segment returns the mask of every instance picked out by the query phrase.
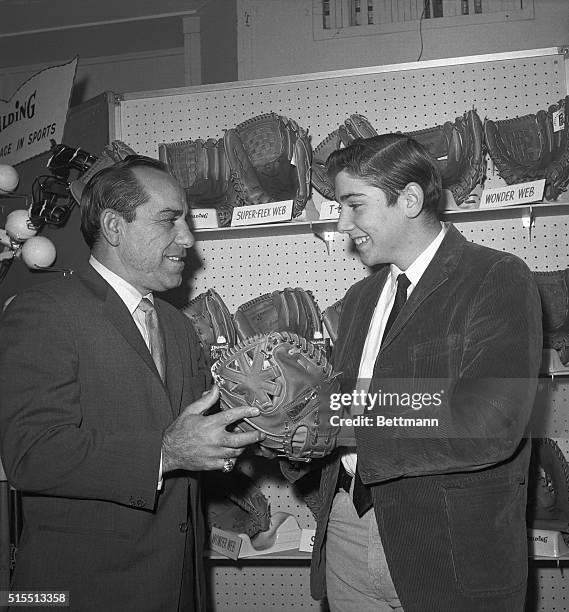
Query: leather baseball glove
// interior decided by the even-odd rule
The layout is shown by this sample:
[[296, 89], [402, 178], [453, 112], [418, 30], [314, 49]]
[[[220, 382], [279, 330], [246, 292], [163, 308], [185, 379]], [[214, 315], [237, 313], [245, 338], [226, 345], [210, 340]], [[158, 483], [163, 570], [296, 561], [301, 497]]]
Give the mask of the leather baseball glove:
[[[569, 104], [569, 95], [566, 98], [551, 106], [547, 111], [541, 110], [534, 114], [529, 114], [511, 119], [493, 121], [487, 119], [484, 124], [484, 132], [487, 149], [501, 177], [509, 184], [546, 179], [545, 198], [554, 201], [569, 183], [569, 155], [568, 128], [566, 118], [566, 109]], [[554, 115], [561, 112], [561, 129], [554, 131]]]
[[[136, 155], [136, 152], [130, 147], [121, 141], [115, 140], [105, 147], [102, 153], [90, 166], [87, 171], [82, 174], [75, 180], [70, 183], [69, 190], [76, 201], [79, 205], [81, 197], [84, 188], [88, 182], [96, 173], [105, 168], [109, 167], [131, 155]], [[89, 163], [92, 158], [90, 155]]]
[[343, 298], [323, 310], [322, 317], [323, 323], [331, 339], [332, 343], [336, 342], [338, 335], [338, 330], [341, 313], [343, 305]]
[[244, 419], [236, 426], [244, 431], [257, 430], [264, 432], [267, 436], [261, 445], [283, 456], [295, 461], [308, 461], [326, 456], [334, 450], [340, 428], [330, 425], [330, 394], [339, 392], [340, 384], [337, 376], [328, 362], [326, 351], [294, 333], [286, 332], [272, 332], [264, 335], [257, 335], [239, 343], [233, 349], [228, 349], [212, 367], [213, 378], [220, 389], [221, 405], [223, 409], [247, 405], [259, 407], [260, 413], [258, 417]]
[[334, 187], [328, 177], [326, 170], [326, 162], [330, 154], [334, 151], [342, 147], [348, 146], [357, 138], [366, 138], [375, 136], [378, 134], [364, 115], [352, 114], [335, 130], [326, 137], [313, 151], [312, 166], [312, 184], [314, 188], [326, 198], [330, 200], [334, 200]]
[[231, 173], [223, 139], [196, 139], [159, 145], [159, 159], [167, 164], [172, 174], [178, 181], [184, 190], [188, 205], [192, 208], [215, 208], [219, 226], [227, 226], [231, 221], [233, 206], [242, 204], [238, 195], [234, 190], [230, 179]]
[[483, 126], [479, 116], [475, 110], [471, 108], [453, 122], [448, 121], [441, 125], [413, 132], [406, 132], [406, 134], [421, 143], [436, 161], [438, 167], [441, 174], [443, 188], [450, 190], [457, 205], [462, 204], [478, 183], [483, 183], [486, 177], [486, 160], [484, 148]]
[[532, 451], [529, 470], [528, 493], [527, 516], [529, 525], [534, 528], [561, 531], [569, 534], [569, 466], [563, 453], [555, 441], [550, 438], [532, 439]]
[[545, 199], [550, 200], [556, 200], [561, 192], [565, 191], [569, 183], [569, 127], [568, 123], [569, 105], [569, 96], [567, 96], [556, 104], [549, 107], [548, 112], [548, 117], [552, 121], [555, 114], [560, 113], [560, 129], [552, 132], [553, 141], [552, 146], [552, 159], [547, 168], [546, 177]]
[[[236, 189], [244, 193], [249, 204], [293, 199], [293, 217], [301, 214], [310, 195], [310, 177], [312, 154], [311, 144], [306, 131], [293, 120], [274, 113], [269, 113], [254, 117], [238, 125], [232, 130], [228, 130], [225, 135], [226, 147], [230, 150], [234, 149], [236, 141], [240, 141], [256, 173], [254, 177], [247, 171], [243, 171], [239, 164], [231, 163]], [[258, 182], [263, 192], [258, 192]], [[253, 187], [249, 184], [253, 177]]]
[[541, 299], [543, 318], [543, 347], [554, 349], [558, 352], [561, 362], [566, 366], [569, 362], [569, 269], [544, 272], [534, 272], [534, 277], [537, 283]]
[[269, 529], [271, 522], [270, 504], [265, 495], [246, 474], [239, 469], [234, 469], [231, 473], [215, 472], [209, 472], [206, 478], [202, 478], [207, 522], [209, 529], [213, 527], [238, 533], [246, 534], [251, 538]]
[[297, 334], [302, 337], [312, 340], [317, 332], [322, 333], [321, 312], [311, 292], [300, 288], [286, 288], [284, 289], [264, 294], [239, 306], [233, 317], [237, 334], [240, 340], [244, 340], [256, 334], [264, 334], [274, 331], [289, 331]]
[[215, 290], [211, 288], [192, 299], [187, 305], [182, 308], [182, 312], [189, 318], [195, 330], [199, 340], [207, 355], [211, 355], [211, 346], [220, 343], [225, 343], [229, 346], [233, 346], [237, 340], [237, 336], [232, 316], [220, 295]]
[[[476, 111], [472, 108], [453, 122], [448, 121], [441, 125], [417, 131], [404, 133], [419, 142], [426, 148], [435, 160], [441, 174], [443, 188], [450, 190], [457, 205], [462, 204], [477, 184], [484, 181], [486, 174], [486, 160], [483, 145], [484, 141], [482, 123]], [[314, 150], [313, 175], [313, 186], [328, 199], [334, 199], [333, 188], [326, 174], [325, 162], [330, 153], [343, 146], [347, 146], [357, 138], [367, 138], [376, 136], [377, 132], [365, 117], [354, 114]]]

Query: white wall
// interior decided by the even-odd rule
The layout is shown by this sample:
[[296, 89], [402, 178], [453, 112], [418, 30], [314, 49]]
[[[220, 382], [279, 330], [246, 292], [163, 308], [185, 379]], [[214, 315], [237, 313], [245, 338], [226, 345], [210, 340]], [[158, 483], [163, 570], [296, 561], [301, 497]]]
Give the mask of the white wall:
[[[419, 54], [421, 44], [418, 30], [405, 32], [322, 40], [313, 40], [312, 20], [313, 6], [312, 0], [238, 0], [238, 36], [239, 58], [238, 71], [240, 80], [416, 61]], [[559, 46], [569, 43], [569, 0], [535, 0], [535, 19], [457, 27], [423, 28], [423, 47], [422, 60]]]
[[[126, 92], [153, 89], [163, 89], [184, 86], [184, 48], [177, 48], [93, 58], [79, 59], [74, 88], [72, 95], [71, 106], [81, 103], [105, 91]], [[54, 61], [47, 63], [0, 69], [0, 99], [8, 100], [25, 80], [43, 69], [54, 65]]]

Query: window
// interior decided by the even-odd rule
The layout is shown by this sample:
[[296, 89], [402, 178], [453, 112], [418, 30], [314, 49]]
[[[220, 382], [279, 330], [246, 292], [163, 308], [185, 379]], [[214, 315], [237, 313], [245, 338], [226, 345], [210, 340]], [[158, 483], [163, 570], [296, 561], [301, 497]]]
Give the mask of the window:
[[315, 39], [376, 34], [416, 29], [419, 21], [423, 20], [422, 27], [447, 27], [534, 18], [533, 0], [313, 0], [314, 34]]

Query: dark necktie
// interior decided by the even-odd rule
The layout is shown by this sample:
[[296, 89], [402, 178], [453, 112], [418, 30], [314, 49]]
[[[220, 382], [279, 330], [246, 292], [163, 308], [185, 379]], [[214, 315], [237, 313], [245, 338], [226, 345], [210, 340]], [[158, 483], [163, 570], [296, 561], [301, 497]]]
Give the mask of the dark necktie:
[[[408, 288], [411, 283], [405, 274], [400, 274], [397, 278], [397, 288], [394, 302], [385, 327], [382, 338], [382, 345], [390, 328], [393, 324], [406, 301]], [[371, 493], [369, 489], [363, 482], [359, 474], [359, 463], [358, 465], [354, 479], [353, 500], [354, 506], [360, 518], [371, 508], [372, 504]]]
[[149, 348], [158, 371], [162, 380], [165, 381], [166, 363], [166, 356], [164, 340], [159, 324], [157, 314], [154, 306], [148, 298], [142, 298], [137, 308], [144, 313], [146, 325], [148, 331], [149, 341]]

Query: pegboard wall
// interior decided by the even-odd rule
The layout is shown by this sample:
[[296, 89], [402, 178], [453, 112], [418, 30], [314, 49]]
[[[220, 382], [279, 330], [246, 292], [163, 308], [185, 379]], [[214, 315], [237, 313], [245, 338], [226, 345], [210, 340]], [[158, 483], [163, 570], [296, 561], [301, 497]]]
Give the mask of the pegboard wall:
[[[567, 95], [565, 59], [563, 53], [545, 52], [464, 58], [446, 63], [427, 62], [395, 67], [336, 72], [166, 91], [124, 95], [120, 103], [116, 137], [124, 141], [139, 153], [157, 157], [159, 143], [222, 137], [223, 131], [258, 114], [273, 112], [289, 117], [308, 130], [314, 147], [352, 113], [364, 114], [379, 132], [419, 130], [452, 120], [474, 106], [482, 119], [505, 119], [545, 109]], [[325, 243], [313, 234], [291, 235], [281, 235], [199, 241], [195, 247], [202, 264], [190, 282], [188, 298], [213, 287], [221, 294], [232, 312], [243, 302], [269, 291], [293, 285], [311, 289], [322, 309], [343, 296], [348, 287], [368, 273], [343, 236], [336, 234], [327, 251]], [[212, 567], [215, 610], [234, 610], [319, 608], [308, 596], [308, 566], [267, 567], [260, 560], [235, 566], [224, 564]], [[458, 224], [458, 228], [470, 240], [521, 256], [533, 270], [553, 270], [569, 267], [569, 217], [538, 217], [530, 238], [520, 219], [479, 221]], [[544, 380], [535, 405], [548, 432], [569, 452], [569, 384], [557, 381]], [[243, 467], [257, 479], [270, 500], [272, 509], [294, 513], [303, 527], [313, 527], [312, 517], [293, 489], [272, 468], [249, 464]], [[569, 605], [565, 600], [565, 578], [558, 569], [537, 569], [532, 573], [536, 593], [529, 611], [557, 612], [569, 610]], [[492, 187], [504, 184], [490, 166], [486, 186]]]

